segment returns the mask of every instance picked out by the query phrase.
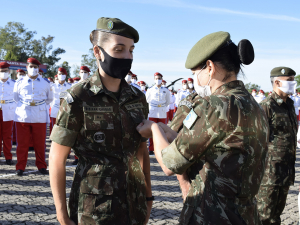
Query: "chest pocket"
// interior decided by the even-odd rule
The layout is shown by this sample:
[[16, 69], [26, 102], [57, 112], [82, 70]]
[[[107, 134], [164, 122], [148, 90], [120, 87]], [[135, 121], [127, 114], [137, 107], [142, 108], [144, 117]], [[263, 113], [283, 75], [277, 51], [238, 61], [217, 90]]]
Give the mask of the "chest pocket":
[[144, 107], [142, 103], [138, 102], [139, 103], [134, 103], [126, 105], [125, 106], [125, 107], [129, 113], [131, 117], [136, 124], [140, 124], [145, 118], [144, 116], [143, 109]]
[[114, 131], [113, 108], [112, 106], [108, 107], [93, 107], [85, 106], [87, 107], [83, 107], [84, 115], [84, 127], [86, 131], [87, 137], [90, 140], [95, 143], [97, 143], [103, 145], [110, 145], [113, 143]]
[[291, 127], [290, 120], [287, 114], [283, 113], [279, 113], [275, 115], [275, 128], [277, 128], [278, 133], [282, 133], [286, 134], [286, 131], [288, 131], [288, 128]]

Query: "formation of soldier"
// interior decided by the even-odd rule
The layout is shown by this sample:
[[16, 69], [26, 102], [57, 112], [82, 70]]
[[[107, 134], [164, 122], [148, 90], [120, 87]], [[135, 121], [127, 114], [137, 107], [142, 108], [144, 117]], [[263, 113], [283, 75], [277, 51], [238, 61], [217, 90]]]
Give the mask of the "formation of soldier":
[[[189, 52], [185, 67], [193, 72], [194, 77], [182, 81], [182, 88], [175, 98], [175, 92], [168, 90], [162, 74], [158, 72], [154, 74], [155, 85], [147, 90], [145, 82], [137, 80], [137, 76], [130, 71], [133, 58], [133, 50], [139, 39], [139, 34], [135, 29], [119, 19], [100, 17], [97, 22], [97, 28], [89, 34], [98, 68], [95, 74], [88, 77], [88, 68], [81, 68], [81, 82], [75, 85], [66, 84], [66, 71], [61, 67], [52, 85], [39, 74], [39, 62], [32, 58], [28, 59], [27, 75], [21, 71], [16, 82], [8, 78], [8, 64], [0, 63], [0, 79], [2, 84], [1, 111], [2, 137], [5, 157], [11, 157], [8, 133], [12, 134], [14, 121], [16, 126], [17, 142], [17, 173], [21, 176], [25, 168], [30, 140], [20, 134], [28, 133], [31, 137], [37, 157], [36, 164], [41, 173], [46, 174], [45, 149], [46, 125], [51, 119], [53, 127], [50, 138], [52, 142], [49, 160], [50, 182], [59, 222], [63, 224], [146, 224], [149, 218], [154, 198], [151, 187], [149, 154], [154, 154], [163, 171], [169, 176], [176, 174], [182, 193], [184, 203], [179, 224], [281, 224], [280, 216], [284, 208], [289, 187], [294, 184], [298, 124], [295, 93], [297, 82], [293, 79], [297, 72], [287, 67], [276, 67], [270, 71], [270, 81], [274, 90], [266, 98], [261, 90], [257, 97], [255, 90], [250, 94], [246, 89], [242, 81], [237, 79], [242, 65], [250, 65], [254, 59], [254, 48], [249, 40], [242, 39], [237, 46], [232, 42], [229, 32], [214, 32], [200, 39]], [[72, 148], [75, 152], [78, 164], [75, 173], [68, 204], [66, 202], [66, 160]], [[146, 142], [150, 138], [149, 153]], [[9, 110], [15, 111], [13, 118]], [[48, 104], [51, 108], [50, 116]]]

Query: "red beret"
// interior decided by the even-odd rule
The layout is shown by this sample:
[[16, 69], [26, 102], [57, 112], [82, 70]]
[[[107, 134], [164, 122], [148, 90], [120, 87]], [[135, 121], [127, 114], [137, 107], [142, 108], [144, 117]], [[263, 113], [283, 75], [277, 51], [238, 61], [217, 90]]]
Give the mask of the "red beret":
[[165, 80], [162, 80], [162, 82], [167, 83]]
[[0, 64], [0, 68], [8, 68], [11, 66], [9, 64], [5, 62], [1, 62]]
[[143, 81], [140, 81], [140, 84], [146, 85], [147, 84]]
[[58, 70], [59, 71], [65, 74], [66, 76], [67, 74], [67, 72], [65, 68], [61, 67], [59, 67]]
[[39, 68], [39, 72], [45, 73], [44, 72], [44, 71], [40, 69]]
[[137, 76], [138, 75], [132, 74], [132, 78], [136, 78]]
[[48, 80], [53, 82], [53, 78], [49, 77]]
[[182, 83], [187, 83], [187, 80], [183, 80]]
[[132, 74], [131, 70], [130, 72], [129, 70], [128, 74]]
[[164, 76], [158, 72], [157, 72], [153, 75], [156, 76], [160, 75], [162, 77]]
[[262, 90], [258, 91], [261, 93], [264, 93], [264, 91]]
[[27, 61], [27, 63], [31, 63], [37, 65], [41, 65], [41, 64], [37, 59], [33, 58], [28, 58]]
[[74, 79], [73, 77], [73, 80], [78, 81], [82, 78], [79, 77], [75, 77]]
[[56, 75], [53, 77], [58, 77], [58, 75]]
[[257, 90], [255, 89], [253, 89], [252, 92], [254, 91], [257, 92]]
[[193, 82], [193, 79], [192, 78], [188, 78], [188, 82], [189, 81]]
[[17, 72], [21, 72], [25, 73], [25, 71], [21, 69], [18, 69]]
[[86, 66], [82, 66], [81, 65], [80, 70], [86, 70], [84, 71], [90, 72], [90, 69]]
[[74, 80], [71, 78], [69, 78], [68, 81], [72, 82]]

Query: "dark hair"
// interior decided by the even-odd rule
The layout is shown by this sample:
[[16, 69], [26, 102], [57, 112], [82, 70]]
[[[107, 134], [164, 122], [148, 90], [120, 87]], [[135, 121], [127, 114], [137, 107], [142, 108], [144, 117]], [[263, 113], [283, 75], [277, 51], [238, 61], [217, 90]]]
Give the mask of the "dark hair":
[[110, 39], [111, 35], [111, 33], [101, 31], [97, 30], [93, 30], [90, 35], [90, 42], [91, 42], [93, 46], [97, 45], [103, 48], [104, 43], [108, 41]]
[[[222, 81], [225, 81], [232, 75], [229, 73], [234, 72], [235, 76], [236, 75], [241, 71], [243, 75], [242, 67], [241, 69], [242, 64], [248, 65], [252, 63], [254, 59], [254, 50], [252, 45], [250, 41], [244, 39], [239, 42], [238, 46], [231, 42], [228, 43], [215, 52], [213, 56], [212, 56], [208, 59], [221, 65], [223, 69], [227, 71], [228, 72]], [[200, 67], [204, 67], [206, 65], [206, 61], [199, 65]]]

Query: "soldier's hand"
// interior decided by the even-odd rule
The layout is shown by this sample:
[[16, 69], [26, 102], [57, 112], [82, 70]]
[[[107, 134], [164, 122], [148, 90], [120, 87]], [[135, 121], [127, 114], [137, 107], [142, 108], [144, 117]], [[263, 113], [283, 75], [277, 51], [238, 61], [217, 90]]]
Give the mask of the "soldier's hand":
[[175, 138], [177, 137], [178, 133], [174, 131], [168, 126], [165, 124], [161, 122], [159, 122], [158, 125], [162, 128], [165, 133], [169, 143], [172, 143]]
[[143, 122], [138, 125], [136, 129], [140, 133], [142, 137], [146, 138], [150, 138], [152, 137], [152, 133], [151, 128], [152, 124], [154, 124], [154, 122], [152, 121], [147, 120], [143, 120]]

